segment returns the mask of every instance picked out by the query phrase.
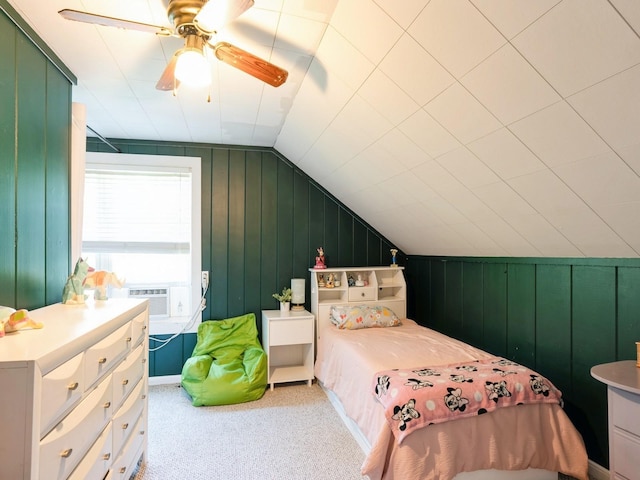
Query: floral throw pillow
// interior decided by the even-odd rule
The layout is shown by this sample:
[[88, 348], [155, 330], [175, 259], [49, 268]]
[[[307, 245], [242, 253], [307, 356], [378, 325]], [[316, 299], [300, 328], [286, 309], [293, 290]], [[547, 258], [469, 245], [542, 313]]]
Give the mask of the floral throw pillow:
[[388, 327], [397, 326], [401, 324], [400, 320], [391, 309], [383, 306], [374, 306], [361, 305], [357, 306], [332, 306], [330, 316], [331, 321], [338, 329], [357, 329], [377, 327]]

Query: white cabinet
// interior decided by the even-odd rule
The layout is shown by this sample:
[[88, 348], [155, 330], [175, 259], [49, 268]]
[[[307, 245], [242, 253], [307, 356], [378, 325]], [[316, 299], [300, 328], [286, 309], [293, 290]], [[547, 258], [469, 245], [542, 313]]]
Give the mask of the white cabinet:
[[262, 310], [262, 344], [267, 354], [268, 368], [268, 381], [272, 391], [275, 383], [298, 381], [307, 381], [311, 386], [314, 376], [313, 370], [314, 352], [314, 315], [306, 311], [291, 311], [283, 313], [279, 310]]
[[82, 306], [53, 305], [28, 312], [32, 318], [44, 324], [41, 330], [19, 330], [0, 339], [0, 423], [2, 430], [0, 437], [0, 478], [33, 480], [129, 478], [139, 462], [146, 459], [148, 359], [148, 300], [111, 299]]
[[311, 277], [311, 310], [322, 323], [329, 318], [330, 309], [332, 305], [383, 305], [391, 308], [399, 318], [406, 318], [406, 284], [403, 273], [404, 267], [346, 267], [344, 268], [309, 269]]
[[636, 367], [636, 361], [631, 360], [610, 363], [594, 366], [591, 370], [592, 376], [607, 385], [608, 399], [609, 447], [609, 470], [611, 479], [640, 480], [640, 410], [640, 368]]

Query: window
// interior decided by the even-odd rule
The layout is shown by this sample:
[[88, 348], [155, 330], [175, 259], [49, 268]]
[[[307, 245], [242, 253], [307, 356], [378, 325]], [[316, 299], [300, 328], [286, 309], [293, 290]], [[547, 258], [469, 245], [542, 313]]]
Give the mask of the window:
[[113, 272], [125, 281], [124, 289], [112, 289], [108, 296], [115, 297], [124, 296], [149, 298], [151, 334], [174, 334], [189, 326], [188, 331], [195, 332], [200, 321], [201, 286], [200, 193], [200, 158], [100, 153], [86, 153], [83, 218], [82, 255], [94, 268]]

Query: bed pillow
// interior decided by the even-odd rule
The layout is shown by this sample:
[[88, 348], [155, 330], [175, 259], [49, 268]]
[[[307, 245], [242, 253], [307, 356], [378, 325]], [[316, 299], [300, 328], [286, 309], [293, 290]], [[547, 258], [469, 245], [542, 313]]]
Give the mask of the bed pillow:
[[357, 306], [332, 306], [330, 316], [331, 321], [338, 329], [358, 329], [376, 327], [388, 327], [397, 326], [401, 324], [400, 320], [391, 309], [383, 306], [374, 306], [361, 305]]

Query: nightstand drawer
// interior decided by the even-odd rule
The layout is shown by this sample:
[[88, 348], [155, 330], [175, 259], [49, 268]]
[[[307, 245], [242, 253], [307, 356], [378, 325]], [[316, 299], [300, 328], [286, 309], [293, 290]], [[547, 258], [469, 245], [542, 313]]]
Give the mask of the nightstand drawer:
[[368, 301], [372, 301], [376, 299], [376, 294], [375, 287], [351, 287], [348, 294], [349, 302]]
[[271, 320], [269, 323], [269, 341], [272, 346], [311, 343], [313, 342], [313, 318], [305, 319], [295, 319], [285, 319]]

